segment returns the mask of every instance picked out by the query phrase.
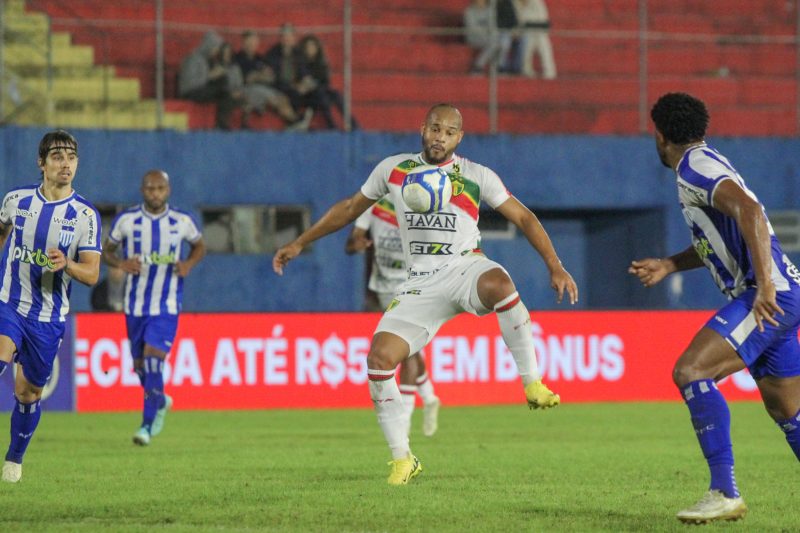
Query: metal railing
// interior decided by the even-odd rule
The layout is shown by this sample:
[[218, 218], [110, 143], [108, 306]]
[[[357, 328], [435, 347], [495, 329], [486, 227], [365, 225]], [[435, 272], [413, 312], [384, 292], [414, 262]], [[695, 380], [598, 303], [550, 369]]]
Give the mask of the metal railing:
[[[653, 90], [660, 87], [659, 80], [675, 78], [688, 85], [716, 79], [782, 81], [793, 83], [792, 98], [777, 102], [774, 94], [763, 94], [763, 107], [794, 117], [794, 127], [786, 134], [797, 135], [800, 131], [800, 45], [797, 29], [800, 25], [800, 0], [785, 3], [793, 14], [785, 33], [760, 33], [687, 31], [679, 27], [672, 31], [653, 23], [653, 7], [660, 7], [660, 0], [639, 0], [636, 24], [626, 23], [623, 28], [569, 28], [554, 26], [549, 33], [556, 50], [560, 78], [591, 87], [590, 77], [599, 84], [612, 79], [626, 80], [636, 84], [636, 95], [616, 106], [635, 117], [625, 133], [646, 133], [649, 123], [648, 112]], [[181, 20], [180, 11], [198, 3], [185, 0], [157, 0], [114, 3], [121, 9], [129, 4], [150, 13], [147, 17], [127, 18], [123, 15], [104, 15], [103, 10], [80, 9], [81, 5], [102, 6], [100, 1], [27, 0], [28, 9], [50, 13], [51, 31], [68, 31], [82, 42], [95, 47], [95, 63], [116, 67], [121, 75], [138, 77], [142, 82], [142, 97], [155, 99], [156, 126], [165, 127], [165, 102], [176, 97], [176, 79], [181, 57], [188, 53], [208, 30], [216, 30], [235, 44], [242, 31], [254, 28], [264, 39], [277, 40], [281, 20], [269, 27], [253, 27], [245, 17], [236, 23], [210, 23], [223, 3], [208, 3], [209, 15], [203, 23]], [[376, 49], [396, 49], [397, 44], [418, 39], [453, 44], [461, 39], [460, 13], [449, 13], [451, 25], [402, 25], [364, 24], [362, 2], [328, 0], [324, 17], [314, 1], [295, 3], [308, 14], [309, 25], [293, 19], [299, 32], [319, 34], [328, 49], [344, 98], [344, 114], [348, 117], [354, 108], [362, 108], [370, 102], [356, 84], [374, 83], [388, 73], [369, 63]], [[486, 84], [466, 80], [485, 92], [471, 95], [476, 114], [486, 117], [487, 132], [519, 131], [508, 124], [509, 114], [541, 111], [546, 101], [519, 102], [507, 99], [506, 78], [493, 66], [488, 69]], [[694, 59], [716, 57], [707, 71], [683, 71], [675, 65], [663, 65], [657, 57], [669, 47], [693, 49]], [[465, 57], [466, 44], [460, 44], [452, 62], [419, 69], [435, 82], [436, 76], [463, 76], [469, 66], [469, 53]], [[577, 57], [593, 48], [604, 48], [610, 63], [605, 67], [590, 64], [585, 72], [575, 66]], [[0, 97], [0, 116], [7, 123], [18, 113], [4, 88]], [[791, 57], [784, 72], [759, 63], [759, 56]], [[742, 68], [725, 63], [739, 55], [753, 55], [752, 66]], [[47, 88], [52, 88], [54, 68], [51, 46], [47, 48]], [[108, 68], [103, 77], [105, 87], [101, 104], [110, 109], [113, 102], [109, 89]], [[11, 72], [0, 47], [0, 77], [5, 85]], [[49, 94], [34, 95], [51, 105], [55, 98]], [[554, 111], [569, 117], [569, 102]], [[600, 113], [577, 97], [575, 105]], [[758, 98], [749, 94], [749, 104], [758, 104]], [[557, 2], [551, 2], [551, 12], [559, 8]], [[131, 49], [143, 51], [132, 56]], [[534, 93], [542, 86], [531, 86]]]

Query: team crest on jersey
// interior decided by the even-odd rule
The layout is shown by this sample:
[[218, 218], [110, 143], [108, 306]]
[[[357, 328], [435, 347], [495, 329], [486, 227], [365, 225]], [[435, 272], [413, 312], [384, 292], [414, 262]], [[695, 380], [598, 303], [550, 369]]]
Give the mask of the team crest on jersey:
[[75, 236], [75, 232], [70, 230], [62, 229], [59, 233], [59, 243], [65, 248], [70, 246], [73, 241]]
[[460, 171], [460, 167], [457, 163], [453, 165], [453, 172], [449, 172], [448, 175], [450, 179], [452, 187], [452, 196], [457, 196], [461, 194], [465, 190], [464, 178]]

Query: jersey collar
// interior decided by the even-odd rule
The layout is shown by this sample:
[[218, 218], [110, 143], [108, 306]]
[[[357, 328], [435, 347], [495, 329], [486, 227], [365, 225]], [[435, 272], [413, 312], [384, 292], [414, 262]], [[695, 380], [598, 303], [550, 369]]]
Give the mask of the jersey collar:
[[59, 205], [68, 202], [73, 199], [76, 194], [74, 188], [71, 192], [66, 198], [60, 200], [56, 200], [52, 201], [46, 199], [42, 192], [42, 185], [36, 186], [36, 194], [39, 199], [44, 203], [52, 205]]
[[[443, 168], [452, 166], [455, 162], [456, 158], [456, 154], [453, 154], [450, 159], [442, 163], [434, 165]], [[423, 154], [423, 152], [419, 152], [418, 157], [419, 161], [423, 164], [430, 164], [425, 161]]]
[[693, 144], [686, 148], [683, 154], [679, 160], [676, 166], [675, 171], [677, 172], [678, 168], [680, 168], [681, 162], [687, 157], [689, 153], [695, 149], [700, 148], [706, 148], [708, 144], [704, 141]]
[[166, 203], [163, 212], [156, 214], [149, 212], [143, 202], [140, 206], [142, 213], [148, 218], [154, 220], [160, 219], [168, 214], [170, 207], [168, 203]]

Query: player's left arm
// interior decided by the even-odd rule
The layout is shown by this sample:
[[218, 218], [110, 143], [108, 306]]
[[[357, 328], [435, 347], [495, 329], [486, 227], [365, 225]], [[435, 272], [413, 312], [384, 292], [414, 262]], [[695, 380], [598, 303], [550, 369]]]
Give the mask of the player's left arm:
[[771, 247], [771, 238], [765, 214], [761, 205], [749, 195], [733, 179], [724, 179], [713, 189], [712, 206], [735, 220], [742, 233], [753, 263], [753, 268], [756, 279], [757, 290], [753, 305], [753, 312], [759, 331], [763, 331], [763, 320], [777, 327], [779, 322], [774, 318], [776, 313], [785, 314], [776, 301], [776, 289], [771, 277], [772, 262]]
[[550, 273], [551, 281], [551, 287], [558, 293], [557, 302], [561, 302], [564, 292], [568, 293], [571, 305], [578, 301], [578, 289], [572, 277], [562, 264], [546, 231], [534, 213], [512, 196], [496, 208], [502, 215], [520, 229], [530, 243], [536, 250], [542, 258]]
[[47, 254], [53, 264], [52, 272], [57, 272], [63, 269], [70, 277], [88, 286], [93, 286], [98, 282], [100, 269], [100, 258], [101, 254], [97, 251], [83, 251], [79, 252], [78, 261], [66, 257], [60, 249], [56, 248], [47, 250]]
[[193, 242], [189, 242], [190, 252], [185, 260], [176, 262], [176, 271], [179, 277], [186, 277], [198, 262], [199, 263], [206, 254], [206, 247], [201, 236], [200, 238]]

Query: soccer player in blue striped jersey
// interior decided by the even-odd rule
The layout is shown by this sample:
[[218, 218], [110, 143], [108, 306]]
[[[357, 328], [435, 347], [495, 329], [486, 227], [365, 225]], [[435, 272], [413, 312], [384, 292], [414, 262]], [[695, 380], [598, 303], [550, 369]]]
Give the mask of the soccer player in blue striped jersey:
[[[172, 398], [164, 393], [163, 366], [175, 337], [182, 302], [183, 280], [205, 254], [205, 245], [198, 225], [190, 214], [167, 204], [171, 189], [168, 175], [163, 170], [150, 170], [143, 177], [141, 187], [143, 203], [122, 212], [115, 218], [104, 246], [103, 259], [109, 266], [121, 268], [126, 274], [124, 310], [135, 370], [138, 375], [144, 391], [142, 424], [133, 437], [133, 443], [143, 446], [162, 431], [166, 414], [172, 405]], [[186, 259], [181, 259], [182, 243], [187, 240], [190, 250]]]
[[78, 165], [78, 143], [72, 135], [60, 129], [45, 134], [39, 144], [37, 161], [42, 177], [42, 182], [11, 190], [4, 198], [0, 211], [0, 244], [4, 252], [0, 264], [0, 375], [6, 370], [13, 357], [19, 368], [15, 378], [15, 403], [11, 416], [11, 440], [2, 470], [2, 481], [16, 483], [21, 479], [23, 457], [41, 417], [40, 401], [43, 388], [50, 376], [57, 351], [63, 339], [65, 328], [65, 317], [68, 312], [71, 281], [76, 280], [87, 285], [94, 285], [99, 279], [100, 247], [100, 219], [94, 207], [72, 189]]
[[797, 339], [800, 322], [800, 272], [783, 252], [762, 205], [727, 158], [705, 142], [705, 134], [710, 117], [703, 102], [685, 93], [670, 93], [662, 96], [651, 110], [657, 150], [663, 164], [676, 172], [679, 199], [683, 214], [692, 234], [692, 246], [670, 258], [634, 260], [629, 269], [647, 287], [655, 285], [671, 273], [705, 266], [730, 302], [716, 313], [697, 334], [675, 364], [673, 378], [685, 401], [701, 448], [710, 470], [710, 489], [695, 505], [679, 512], [677, 516], [682, 522], [696, 523], [743, 518], [747, 510], [735, 481], [728, 405], [716, 385], [718, 381], [746, 367], [756, 381], [767, 411], [783, 431], [794, 454], [800, 459], [800, 346]]

